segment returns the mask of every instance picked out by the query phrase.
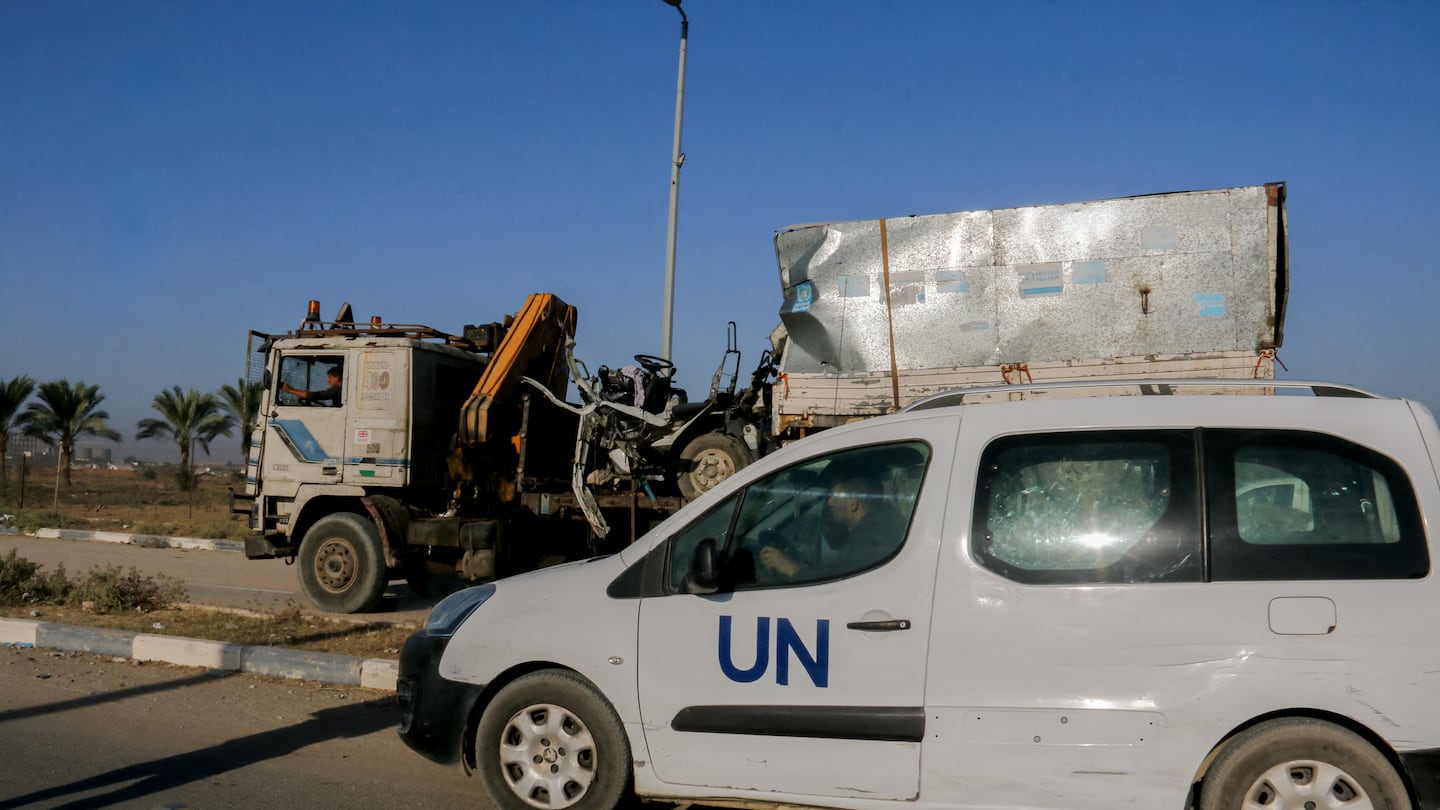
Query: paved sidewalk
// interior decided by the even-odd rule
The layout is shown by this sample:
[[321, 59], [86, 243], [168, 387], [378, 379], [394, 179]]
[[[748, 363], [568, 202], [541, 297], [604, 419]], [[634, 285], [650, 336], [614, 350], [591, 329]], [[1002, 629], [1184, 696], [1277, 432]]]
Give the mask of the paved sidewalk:
[[[0, 618], [0, 645], [56, 649], [219, 670], [241, 671], [271, 677], [319, 681], [393, 691], [398, 671], [397, 660], [376, 659], [68, 625], [49, 622]], [[41, 529], [30, 535], [0, 527], [0, 556], [4, 546], [26, 546], [21, 552], [42, 552], [47, 559], [33, 560], [47, 564], [70, 562], [70, 570], [85, 570], [75, 562], [100, 557], [112, 563], [117, 549], [105, 553], [99, 543], [135, 546], [119, 560], [152, 575], [158, 573], [187, 580], [187, 590], [202, 592], [209, 602], [230, 606], [240, 598], [296, 599], [294, 572], [279, 561], [251, 561], [243, 559], [244, 542], [67, 529]], [[422, 621], [430, 603], [407, 594], [392, 596], [392, 612], [365, 617], [370, 620]], [[202, 571], [217, 571], [226, 582], [241, 581], [241, 586], [190, 583]], [[225, 553], [212, 557], [178, 557], [164, 549]]]

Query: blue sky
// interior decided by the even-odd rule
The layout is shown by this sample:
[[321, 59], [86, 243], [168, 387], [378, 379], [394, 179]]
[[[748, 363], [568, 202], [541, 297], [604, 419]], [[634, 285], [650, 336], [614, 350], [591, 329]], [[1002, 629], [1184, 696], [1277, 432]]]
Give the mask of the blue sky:
[[[211, 391], [243, 373], [246, 330], [287, 331], [314, 297], [328, 318], [347, 300], [358, 314], [455, 330], [518, 310], [529, 292], [552, 291], [579, 308], [578, 354], [592, 368], [659, 351], [679, 15], [659, 0], [400, 2], [258, 0], [0, 2], [0, 375], [99, 382], [115, 427], [131, 438], [155, 394], [174, 385]], [[1440, 406], [1436, 255], [1440, 250], [1440, 5], [1427, 2], [1049, 2], [685, 0], [690, 27], [673, 348], [682, 386], [703, 391], [724, 349], [725, 321], [736, 320], [747, 372], [776, 324], [781, 297], [772, 239], [788, 224], [1042, 204], [1287, 181], [1292, 287], [1281, 376], [1338, 380]], [[168, 459], [169, 445], [129, 440], [124, 451]]]

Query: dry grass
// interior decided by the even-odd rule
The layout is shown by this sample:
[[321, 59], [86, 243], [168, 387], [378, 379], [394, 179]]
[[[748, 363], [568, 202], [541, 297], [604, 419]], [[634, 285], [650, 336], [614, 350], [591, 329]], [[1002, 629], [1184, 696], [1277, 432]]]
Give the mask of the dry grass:
[[185, 492], [177, 486], [174, 467], [146, 467], [138, 470], [72, 469], [72, 486], [68, 489], [61, 483], [57, 496], [54, 467], [31, 468], [24, 485], [23, 504], [18, 471], [12, 463], [7, 482], [0, 486], [0, 514], [12, 515], [7, 524], [25, 530], [44, 527], [78, 529], [214, 539], [243, 539], [248, 532], [244, 521], [230, 513], [230, 493], [243, 487], [240, 468], [215, 468], [220, 474], [199, 476], [197, 490]]

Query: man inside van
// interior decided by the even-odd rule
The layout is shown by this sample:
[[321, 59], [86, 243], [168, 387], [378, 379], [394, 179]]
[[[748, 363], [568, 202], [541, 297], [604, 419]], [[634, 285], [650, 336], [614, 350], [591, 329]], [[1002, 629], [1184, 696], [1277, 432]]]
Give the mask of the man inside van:
[[907, 521], [886, 497], [881, 479], [854, 471], [836, 475], [827, 491], [822, 536], [812, 560], [800, 560], [773, 545], [760, 549], [759, 562], [767, 569], [787, 579], [817, 580], [849, 574], [866, 568], [890, 555], [902, 543]]

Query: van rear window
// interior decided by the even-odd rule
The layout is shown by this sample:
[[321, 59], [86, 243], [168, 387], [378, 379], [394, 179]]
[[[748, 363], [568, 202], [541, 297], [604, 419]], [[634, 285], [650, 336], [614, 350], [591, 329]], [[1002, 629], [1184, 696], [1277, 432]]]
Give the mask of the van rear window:
[[991, 444], [982, 458], [974, 532], [974, 553], [981, 564], [1019, 582], [1080, 583], [1198, 581], [1202, 572], [1192, 433], [1188, 431], [1109, 431], [1099, 432], [1006, 437]]

